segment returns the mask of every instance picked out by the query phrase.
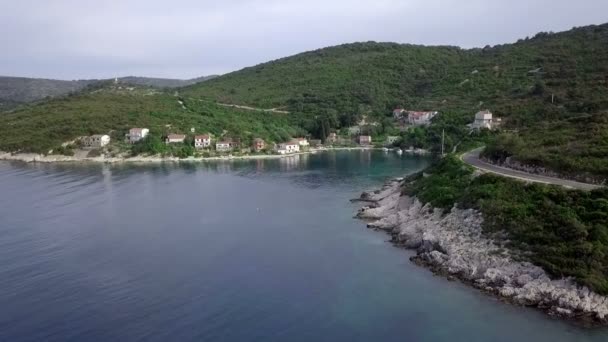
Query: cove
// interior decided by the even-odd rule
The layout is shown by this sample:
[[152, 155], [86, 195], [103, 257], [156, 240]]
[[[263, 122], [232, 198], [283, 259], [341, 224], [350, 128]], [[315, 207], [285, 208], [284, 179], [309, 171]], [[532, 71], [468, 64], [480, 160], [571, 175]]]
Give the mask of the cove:
[[97, 165], [0, 163], [0, 341], [167, 341], [607, 341], [607, 329], [586, 329], [546, 317], [541, 312], [505, 304], [457, 282], [450, 282], [409, 262], [410, 252], [392, 247], [386, 234], [365, 229], [365, 223], [352, 218], [359, 205], [348, 202], [365, 190], [376, 187], [388, 178], [406, 175], [424, 168], [429, 160], [375, 151], [333, 151], [282, 159], [183, 164]]

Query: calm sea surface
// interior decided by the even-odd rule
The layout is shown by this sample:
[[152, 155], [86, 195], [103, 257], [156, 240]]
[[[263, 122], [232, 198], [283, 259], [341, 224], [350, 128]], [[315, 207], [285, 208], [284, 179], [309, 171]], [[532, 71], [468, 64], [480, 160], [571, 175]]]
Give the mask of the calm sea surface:
[[536, 311], [503, 304], [457, 282], [450, 282], [408, 262], [409, 252], [392, 247], [384, 234], [367, 230], [364, 224], [352, 218], [357, 206], [348, 202], [362, 191], [381, 184], [387, 177], [401, 176], [423, 168], [427, 160], [374, 152], [327, 152], [278, 160], [156, 165], [35, 165], [0, 163], [0, 341], [442, 341], [608, 341], [607, 329], [587, 330], [553, 320]]

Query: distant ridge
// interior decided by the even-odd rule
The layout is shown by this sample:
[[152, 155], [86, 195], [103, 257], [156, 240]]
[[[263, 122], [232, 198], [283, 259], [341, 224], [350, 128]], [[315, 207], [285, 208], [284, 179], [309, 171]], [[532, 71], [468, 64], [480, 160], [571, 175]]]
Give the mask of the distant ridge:
[[[21, 104], [35, 101], [43, 99], [47, 97], [54, 97], [80, 91], [89, 86], [109, 81], [96, 79], [84, 80], [75, 80], [71, 81], [59, 80], [18, 77], [0, 76], [0, 111], [9, 109]], [[131, 76], [118, 78], [120, 83], [158, 88], [174, 88], [192, 85], [201, 82], [217, 77], [217, 75], [210, 75], [186, 80], [176, 79], [155, 78]]]

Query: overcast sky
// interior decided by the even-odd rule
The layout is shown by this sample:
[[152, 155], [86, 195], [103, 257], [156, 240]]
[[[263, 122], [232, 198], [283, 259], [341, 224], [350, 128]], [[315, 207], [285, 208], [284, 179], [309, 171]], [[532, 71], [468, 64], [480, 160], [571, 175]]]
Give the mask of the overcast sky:
[[540, 31], [562, 31], [573, 27], [608, 22], [608, 0], [337, 0], [104, 0], [0, 0], [0, 75], [66, 79], [103, 78], [132, 75], [141, 76], [185, 78], [224, 73], [270, 60], [322, 47], [358, 41], [387, 41], [431, 45], [456, 45], [464, 47], [479, 47], [512, 42]]

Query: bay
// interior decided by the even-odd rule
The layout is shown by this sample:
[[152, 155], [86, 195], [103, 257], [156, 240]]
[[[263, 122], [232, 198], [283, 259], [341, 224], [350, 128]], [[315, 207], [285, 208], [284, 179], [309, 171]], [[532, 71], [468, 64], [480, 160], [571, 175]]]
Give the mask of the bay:
[[422, 169], [429, 160], [375, 151], [337, 151], [279, 159], [198, 163], [130, 165], [0, 163], [0, 341], [373, 341], [607, 341], [607, 329], [586, 329], [561, 321], [554, 320], [539, 312], [505, 304], [457, 282], [449, 282], [409, 262], [410, 252], [390, 246], [386, 234], [367, 230], [364, 223], [352, 218], [358, 206], [347, 201], [364, 190], [379, 186], [389, 177], [402, 176]]

